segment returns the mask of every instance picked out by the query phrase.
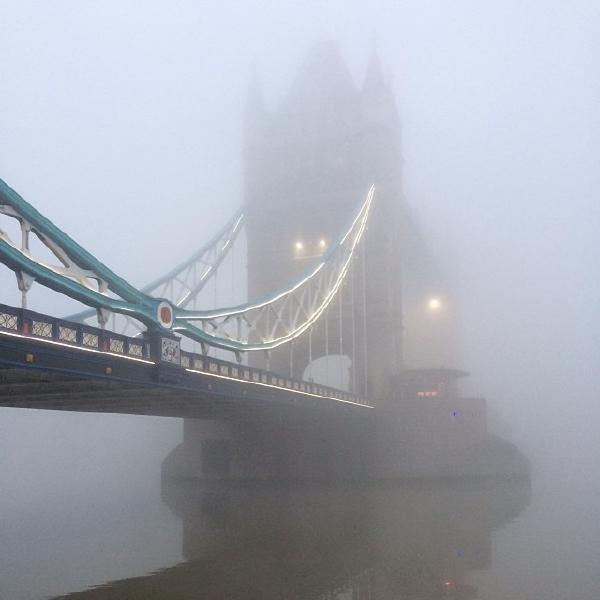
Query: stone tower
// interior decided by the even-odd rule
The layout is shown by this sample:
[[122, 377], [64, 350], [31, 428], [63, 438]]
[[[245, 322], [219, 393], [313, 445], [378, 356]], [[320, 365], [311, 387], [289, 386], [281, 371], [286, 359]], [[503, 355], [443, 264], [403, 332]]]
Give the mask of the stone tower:
[[[247, 225], [249, 298], [257, 298], [274, 291], [306, 270], [327, 245], [344, 232], [371, 185], [375, 183], [376, 193], [366, 237], [365, 277], [355, 277], [354, 302], [347, 286], [342, 297], [341, 320], [339, 307], [331, 306], [315, 325], [311, 337], [312, 360], [325, 353], [327, 340], [330, 354], [354, 356], [356, 392], [365, 393], [363, 376], [366, 370], [369, 398], [385, 398], [390, 380], [401, 368], [402, 316], [400, 278], [400, 235], [402, 202], [399, 118], [390, 85], [385, 79], [377, 55], [373, 51], [362, 87], [357, 88], [334, 43], [326, 42], [312, 48], [283, 100], [275, 110], [267, 110], [255, 81], [251, 87], [244, 116], [245, 199], [248, 209]], [[273, 371], [301, 376], [308, 362], [308, 340], [302, 339], [269, 354], [269, 364]], [[357, 322], [362, 318], [363, 296], [366, 300], [366, 340]], [[264, 356], [252, 356], [253, 362], [264, 365]], [[343, 341], [339, 349], [340, 327]]]

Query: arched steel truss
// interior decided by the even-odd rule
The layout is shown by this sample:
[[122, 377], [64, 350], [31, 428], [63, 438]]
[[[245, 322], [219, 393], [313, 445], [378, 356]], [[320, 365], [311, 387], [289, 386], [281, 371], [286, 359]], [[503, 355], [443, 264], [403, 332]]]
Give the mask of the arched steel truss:
[[[178, 267], [140, 291], [114, 273], [37, 211], [0, 179], [0, 213], [16, 219], [22, 228], [20, 244], [14, 241], [0, 229], [0, 260], [16, 273], [19, 287], [24, 295], [34, 281], [80, 301], [96, 310], [104, 323], [111, 311], [139, 321], [150, 329], [172, 331], [206, 345], [232, 351], [236, 353], [261, 350], [266, 351], [292, 341], [310, 328], [330, 304], [343, 283], [367, 224], [375, 187], [370, 189], [348, 228], [335, 244], [331, 245], [316, 265], [289, 286], [261, 300], [232, 307], [200, 311], [185, 309], [217, 268], [232, 244], [242, 224], [243, 214], [239, 212], [211, 241]], [[32, 233], [54, 254], [59, 264], [52, 264], [32, 256], [28, 239]], [[171, 299], [153, 296], [156, 292]], [[85, 312], [78, 315], [81, 319], [89, 314]], [[165, 319], [165, 305], [169, 317]]]
[[[0, 260], [15, 272], [20, 290], [25, 295], [34, 281], [77, 300], [102, 312], [111, 311], [133, 316], [149, 327], [155, 327], [157, 323], [157, 313], [161, 300], [142, 293], [109, 269], [41, 214], [0, 179], [0, 214], [16, 219], [20, 225], [21, 237], [19, 241], [12, 240], [7, 232], [0, 230]], [[53, 263], [34, 257], [30, 249], [30, 239], [33, 233], [58, 261]]]
[[[166, 299], [176, 307], [185, 308], [190, 305], [216, 273], [219, 267], [233, 246], [244, 223], [245, 215], [241, 208], [219, 231], [214, 237], [195, 252], [186, 260], [170, 271], [141, 289], [142, 293], [152, 296]], [[122, 314], [113, 327], [121, 333], [143, 332], [143, 327], [140, 322], [130, 316]], [[67, 317], [67, 320], [82, 321], [95, 317], [97, 312], [92, 309], [83, 311]], [[98, 311], [98, 319], [102, 325], [106, 322], [107, 316]]]
[[202, 334], [210, 336], [212, 345], [234, 351], [270, 350], [293, 340], [303, 334], [314, 324], [334, 298], [343, 283], [367, 224], [374, 193], [372, 186], [349, 227], [336, 243], [332, 244], [317, 264], [291, 285], [261, 300], [227, 308], [219, 308], [207, 311], [192, 311], [176, 309], [173, 330], [190, 333], [190, 323], [200, 322]]

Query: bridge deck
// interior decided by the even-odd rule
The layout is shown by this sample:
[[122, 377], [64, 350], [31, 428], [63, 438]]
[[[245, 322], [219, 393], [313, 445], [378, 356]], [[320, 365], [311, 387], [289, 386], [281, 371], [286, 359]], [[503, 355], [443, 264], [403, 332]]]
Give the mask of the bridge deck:
[[270, 372], [198, 354], [181, 352], [178, 364], [164, 364], [152, 354], [151, 342], [144, 338], [131, 338], [89, 326], [57, 319], [31, 311], [0, 305], [0, 406], [93, 412], [106, 412], [181, 417], [203, 417], [273, 408], [366, 410], [371, 408], [366, 401], [351, 394], [311, 382], [289, 379]]

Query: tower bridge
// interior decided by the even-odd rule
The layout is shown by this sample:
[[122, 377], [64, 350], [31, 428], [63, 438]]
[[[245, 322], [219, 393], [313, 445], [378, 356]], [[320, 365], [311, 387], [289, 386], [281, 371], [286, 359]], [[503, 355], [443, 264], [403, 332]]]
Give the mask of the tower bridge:
[[[324, 314], [336, 307], [340, 325], [344, 322], [344, 307], [352, 312], [348, 322], [363, 324], [363, 341], [369, 324], [366, 303], [355, 302], [355, 271], [362, 266], [363, 297], [367, 278], [359, 253], [375, 196], [374, 186], [370, 188], [339, 235], [296, 278], [262, 297], [233, 306], [194, 309], [193, 302], [211, 278], [215, 280], [226, 253], [231, 251], [244, 214], [237, 214], [207, 245], [195, 252], [188, 260], [140, 291], [107, 267], [45, 217], [5, 183], [0, 180], [0, 214], [19, 223], [20, 241], [11, 238], [4, 228], [0, 234], [0, 260], [15, 273], [22, 296], [22, 307], [0, 306], [0, 363], [2, 367], [1, 406], [142, 414], [184, 417], [184, 442], [165, 462], [171, 474], [265, 479], [299, 477], [305, 479], [362, 478], [371, 470], [375, 438], [373, 408], [365, 375], [363, 382], [354, 377], [351, 390], [341, 390], [293, 373], [294, 343], [307, 336], [310, 354], [312, 336]], [[27, 309], [27, 294], [34, 281], [93, 308], [62, 319]], [[286, 348], [290, 367], [280, 370], [245, 359], [246, 354], [279, 352]], [[33, 235], [52, 253], [54, 260], [44, 259], [31, 250]], [[198, 345], [200, 350], [182, 348], [182, 337]], [[229, 354], [229, 361], [216, 356], [216, 351]], [[351, 301], [341, 302], [343, 293], [351, 293]], [[97, 326], [85, 321], [95, 315]], [[343, 331], [338, 328], [340, 350]], [[161, 297], [149, 294], [159, 288]]]
[[[452, 354], [452, 335], [424, 326], [414, 298], [422, 294], [431, 271], [411, 243], [410, 218], [402, 195], [398, 116], [393, 95], [376, 56], [371, 57], [363, 87], [357, 88], [333, 44], [320, 44], [312, 50], [279, 108], [268, 110], [254, 81], [244, 113], [245, 196], [243, 206], [213, 237], [167, 273], [140, 289], [110, 269], [0, 179], [0, 261], [15, 273], [22, 306], [0, 305], [0, 406], [144, 414], [184, 418], [184, 442], [165, 460], [165, 472], [172, 474], [250, 478], [293, 477], [331, 479], [363, 478], [377, 470], [406, 474], [435, 473], [451, 462], [461, 464], [466, 450], [485, 440], [485, 405], [481, 399], [460, 399], [446, 379], [428, 378], [419, 389], [402, 384], [403, 367], [433, 367]], [[35, 283], [82, 303], [87, 308], [67, 317], [29, 310], [28, 292]], [[217, 286], [227, 279], [234, 292], [247, 280], [247, 297], [221, 302]], [[236, 268], [235, 253], [241, 248], [246, 268]], [[7, 220], [17, 224], [18, 236], [9, 236]], [[410, 358], [425, 355], [424, 365]], [[346, 356], [349, 370], [339, 361]]]

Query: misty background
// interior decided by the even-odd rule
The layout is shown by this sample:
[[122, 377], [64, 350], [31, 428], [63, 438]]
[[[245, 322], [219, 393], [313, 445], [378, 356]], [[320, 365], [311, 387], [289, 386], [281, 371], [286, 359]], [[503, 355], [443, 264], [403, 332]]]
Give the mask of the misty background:
[[[120, 275], [138, 287], [161, 274], [207, 240], [242, 202], [242, 112], [250, 82], [255, 72], [269, 108], [278, 105], [310, 45], [325, 39], [335, 40], [357, 83], [362, 81], [374, 38], [386, 75], [392, 79], [401, 118], [405, 197], [454, 285], [447, 295], [461, 313], [461, 354], [455, 365], [471, 372], [465, 391], [487, 397], [492, 428], [513, 440], [533, 460], [534, 472], [551, 472], [566, 484], [578, 475], [592, 474], [586, 484], [598, 494], [597, 465], [599, 458], [600, 239], [600, 112], [600, 4], [595, 0], [414, 1], [194, 2], [37, 2], [0, 0], [0, 177], [40, 211]], [[3, 479], [0, 512], [3, 520], [30, 515], [54, 503], [98, 502], [98, 490], [112, 501], [158, 482], [160, 461], [181, 438], [180, 420], [3, 409], [0, 413], [0, 469]], [[34, 286], [29, 307], [56, 316], [74, 311], [62, 297]], [[0, 269], [0, 303], [19, 305], [20, 297], [12, 271]]]

